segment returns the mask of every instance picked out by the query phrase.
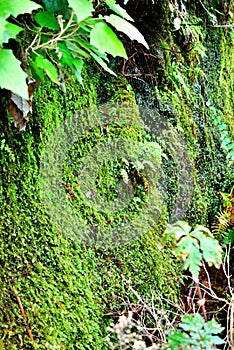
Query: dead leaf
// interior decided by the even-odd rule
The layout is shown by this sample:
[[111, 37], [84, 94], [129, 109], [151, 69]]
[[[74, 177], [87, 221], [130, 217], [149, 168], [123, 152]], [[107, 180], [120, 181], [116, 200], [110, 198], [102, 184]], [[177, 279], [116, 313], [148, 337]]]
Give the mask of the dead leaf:
[[33, 94], [35, 89], [38, 84], [36, 81], [34, 81], [28, 84], [28, 92], [29, 98], [30, 99], [26, 100], [19, 96], [9, 91], [8, 98], [8, 111], [12, 118], [14, 122], [14, 125], [19, 128], [20, 131], [24, 131], [26, 127], [26, 124], [28, 120], [28, 114], [33, 112], [32, 111], [32, 102]]

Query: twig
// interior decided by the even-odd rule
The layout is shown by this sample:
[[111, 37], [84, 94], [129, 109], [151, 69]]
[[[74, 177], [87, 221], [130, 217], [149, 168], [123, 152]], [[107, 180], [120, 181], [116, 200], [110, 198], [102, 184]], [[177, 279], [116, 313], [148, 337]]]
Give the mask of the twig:
[[13, 290], [15, 294], [20, 310], [22, 315], [25, 322], [26, 329], [28, 334], [31, 341], [34, 341], [34, 339], [30, 328], [28, 324], [27, 317], [24, 310], [22, 303], [18, 295], [18, 293], [15, 287], [16, 286], [13, 286]]
[[143, 305], [145, 310], [151, 315], [156, 322], [157, 322], [157, 319], [151, 309], [144, 301], [141, 297], [131, 286], [129, 281], [123, 276], [122, 275], [122, 280], [127, 284], [129, 289], [133, 294], [134, 295], [135, 295], [138, 301]]
[[199, 282], [196, 282], [195, 280], [196, 286], [196, 291], [199, 298], [199, 301], [197, 302], [200, 302], [199, 307], [200, 305], [201, 309], [205, 322], [208, 322], [205, 306], [205, 298], [203, 298], [200, 287]]

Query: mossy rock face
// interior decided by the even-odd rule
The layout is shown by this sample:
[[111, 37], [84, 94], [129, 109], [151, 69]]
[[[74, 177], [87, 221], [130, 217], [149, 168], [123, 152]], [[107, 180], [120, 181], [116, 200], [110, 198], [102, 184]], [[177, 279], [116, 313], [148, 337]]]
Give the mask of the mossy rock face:
[[[169, 248], [160, 251], [160, 239], [166, 224], [166, 220], [163, 213], [156, 226], [142, 236], [127, 244], [102, 250], [95, 247], [89, 247], [82, 242], [66, 235], [51, 219], [41, 199], [39, 181], [41, 156], [46, 149], [47, 142], [56, 128], [79, 111], [84, 110], [97, 103], [97, 77], [85, 77], [83, 90], [72, 77], [65, 76], [67, 91], [65, 95], [48, 81], [40, 85], [35, 93], [34, 100], [34, 111], [24, 132], [19, 132], [5, 114], [5, 101], [2, 97], [1, 146], [1, 186], [0, 191], [1, 205], [0, 238], [1, 246], [0, 257], [2, 268], [0, 281], [2, 294], [1, 301], [1, 312], [2, 347], [8, 349], [53, 349], [57, 347], [68, 349], [108, 349], [105, 342], [106, 328], [111, 320], [110, 314], [115, 310], [123, 311], [127, 307], [123, 301], [127, 293], [121, 275], [131, 279], [140, 294], [151, 296], [151, 287], [173, 299], [178, 298], [181, 271]], [[64, 186], [64, 201], [71, 202], [73, 209], [79, 211], [89, 224], [101, 223], [106, 219], [105, 225], [109, 225], [113, 218], [93, 212], [93, 208], [82, 203], [82, 199], [75, 190], [75, 168], [84, 155], [88, 154], [93, 147], [109, 137], [115, 137], [143, 144], [146, 134], [135, 125], [109, 125], [108, 133], [98, 127], [92, 129], [71, 147], [69, 155], [74, 161], [73, 168], [64, 164], [64, 177], [60, 180], [74, 188], [75, 202], [69, 196], [69, 189]], [[98, 191], [110, 201], [115, 197], [115, 176], [120, 176], [124, 166], [121, 160], [107, 161], [99, 170]], [[138, 207], [139, 213], [144, 207], [144, 202], [147, 195], [147, 179], [130, 164], [128, 170], [125, 163], [125, 171], [131, 175], [134, 186], [135, 196], [140, 200], [128, 208], [130, 219]], [[110, 99], [110, 103], [120, 102], [132, 104], [134, 95], [127, 83], [120, 79]], [[19, 304], [21, 300], [34, 341], [30, 340]], [[126, 220], [124, 213], [120, 213], [121, 221]], [[114, 217], [118, 225], [120, 218]], [[135, 298], [130, 296], [132, 303]]]
[[[211, 224], [218, 210], [220, 202], [216, 192], [221, 189], [227, 193], [233, 181], [233, 170], [220, 143], [220, 130], [213, 117], [215, 113], [233, 134], [232, 64], [231, 64], [233, 36], [224, 34], [222, 29], [216, 29], [212, 32], [198, 25], [194, 34], [198, 40], [194, 50], [182, 48], [183, 34], [175, 32], [165, 4], [156, 2], [155, 7], [150, 4], [152, 22], [142, 30], [155, 47], [153, 54], [156, 62], [146, 61], [145, 52], [142, 67], [125, 66], [129, 81], [123, 78], [101, 77], [90, 66], [84, 76], [84, 89], [69, 74], [65, 75], [66, 94], [47, 81], [39, 86], [34, 97], [34, 111], [24, 132], [19, 133], [7, 115], [5, 97], [1, 99], [1, 128], [0, 225], [0, 261], [2, 267], [0, 281], [2, 296], [0, 300], [2, 313], [0, 317], [1, 333], [0, 348], [11, 349], [108, 349], [105, 338], [112, 314], [126, 309], [125, 300], [126, 295], [134, 305], [137, 301], [126, 289], [121, 275], [131, 279], [133, 288], [141, 295], [151, 298], [152, 291], [157, 295], [163, 295], [168, 299], [178, 299], [181, 279], [181, 267], [174, 258], [169, 247], [162, 249], [160, 243], [166, 224], [170, 218], [178, 189], [178, 175], [174, 169], [176, 165], [172, 153], [162, 144], [162, 168], [166, 175], [166, 187], [165, 202], [156, 224], [137, 238], [124, 245], [101, 248], [70, 237], [52, 219], [42, 199], [40, 191], [40, 163], [48, 141], [59, 126], [74, 115], [82, 116], [82, 111], [99, 104], [108, 102], [110, 107], [118, 103], [134, 105], [136, 101], [146, 107], [157, 109], [157, 113], [168, 120], [185, 142], [192, 167], [193, 195], [186, 215], [191, 224]], [[124, 158], [104, 161], [97, 174], [96, 188], [99, 194], [110, 202], [117, 198], [116, 181], [131, 179], [133, 184], [133, 198], [139, 198], [129, 205], [127, 213], [119, 211], [118, 215], [97, 211], [85, 201], [76, 182], [76, 172], [85, 156], [98, 145], [116, 137], [140, 144], [155, 143], [155, 136], [136, 125], [116, 123], [109, 126], [107, 122], [102, 129], [97, 125], [89, 130], [75, 143], [71, 146], [69, 156], [73, 163], [64, 163], [62, 183], [65, 201], [90, 225], [106, 228], [124, 223], [143, 211], [151, 184], [149, 180], [134, 162], [127, 164]], [[30, 340], [19, 304], [20, 299], [34, 338], [33, 344]], [[135, 71], [143, 73], [149, 62], [151, 78], [136, 76]], [[204, 48], [207, 56], [201, 60], [201, 53]], [[191, 3], [190, 15], [197, 16], [192, 11]]]

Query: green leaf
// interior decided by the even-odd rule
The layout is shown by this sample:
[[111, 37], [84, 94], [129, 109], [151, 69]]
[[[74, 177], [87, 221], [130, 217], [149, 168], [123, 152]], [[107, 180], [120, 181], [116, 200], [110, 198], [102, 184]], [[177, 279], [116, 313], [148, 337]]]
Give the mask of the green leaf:
[[37, 80], [40, 81], [44, 81], [45, 77], [45, 75], [42, 70], [42, 69], [38, 67], [38, 65], [34, 62], [36, 61], [30, 60], [29, 63], [32, 73], [33, 77]]
[[52, 81], [59, 85], [60, 84], [59, 81], [57, 71], [56, 69], [51, 62], [47, 59], [40, 55], [36, 57], [35, 63], [38, 67], [39, 68], [43, 70], [48, 76]]
[[225, 130], [221, 132], [221, 139], [223, 139], [228, 135], [228, 131]]
[[92, 3], [88, 0], [68, 0], [69, 5], [74, 11], [77, 17], [77, 22], [78, 24], [85, 19], [92, 16], [92, 13], [94, 10]]
[[101, 57], [93, 53], [91, 53], [91, 55], [104, 69], [111, 74], [115, 76], [117, 75], [110, 69], [102, 58], [99, 58]]
[[227, 128], [226, 124], [222, 124], [218, 126], [220, 127], [219, 128], [221, 131], [226, 129]]
[[217, 322], [213, 320], [206, 322], [202, 316], [198, 313], [194, 315], [186, 315], [181, 318], [180, 326], [185, 332], [178, 331], [174, 332], [169, 332], [169, 335], [167, 337], [168, 342], [165, 345], [165, 349], [177, 350], [184, 349], [204, 349], [209, 350], [213, 349], [215, 345], [223, 344], [224, 342], [221, 338], [215, 335], [222, 332], [224, 328], [220, 326]]
[[14, 24], [10, 23], [6, 21], [2, 18], [0, 16], [0, 44], [1, 46], [3, 42], [7, 43], [10, 38], [15, 39], [19, 33], [20, 31], [24, 30], [24, 29]]
[[76, 44], [75, 40], [73, 41], [75, 42], [73, 42], [69, 40], [65, 40], [65, 43], [67, 47], [70, 52], [74, 52], [74, 53], [77, 57], [81, 57], [80, 56], [85, 58], [89, 58], [90, 56], [87, 52], [80, 48], [80, 46]]
[[46, 10], [51, 13], [57, 12], [62, 9], [66, 7], [67, 5], [67, 1], [65, 0], [42, 0], [45, 5]]
[[222, 255], [222, 250], [218, 242], [218, 241], [213, 238], [209, 237], [204, 237], [202, 241], [201, 239], [200, 245], [201, 251], [202, 249], [203, 258], [208, 264], [210, 267], [213, 263], [215, 266], [215, 267], [219, 268], [222, 260], [221, 261]]
[[76, 42], [82, 47], [90, 53], [93, 51], [93, 52], [101, 58], [105, 60], [107, 60], [107, 58], [106, 54], [99, 51], [98, 48], [92, 45], [87, 41], [80, 39], [77, 35], [75, 38], [74, 36], [74, 41]]
[[221, 143], [221, 147], [225, 148], [226, 150], [227, 145], [231, 143], [231, 142], [230, 138], [227, 137], [226, 139], [225, 137]]
[[76, 68], [73, 68], [73, 70], [79, 83], [82, 85], [83, 85], [82, 77], [81, 74], [83, 66], [84, 63], [82, 59], [78, 58], [80, 59], [73, 59], [73, 66]]
[[136, 40], [137, 41], [143, 45], [148, 49], [149, 49], [149, 47], [143, 36], [138, 30], [138, 29], [124, 19], [119, 17], [120, 16], [113, 15], [109, 15], [111, 16], [106, 16], [104, 17], [107, 22], [109, 23], [119, 31], [124, 33], [126, 35], [132, 40]]
[[190, 315], [186, 315], [182, 317], [182, 323], [181, 321], [180, 326], [183, 330], [191, 332], [192, 331], [196, 332], [201, 330], [203, 328], [204, 324], [204, 319], [200, 314], [196, 313], [194, 316]]
[[40, 26], [42, 27], [46, 27], [46, 28], [54, 30], [59, 31], [60, 29], [57, 19], [55, 18], [53, 14], [46, 11], [42, 12], [40, 12], [36, 14], [35, 19]]
[[128, 14], [125, 9], [123, 9], [120, 5], [116, 4], [115, 0], [105, 0], [105, 2], [111, 10], [125, 19], [129, 21], [134, 21]]
[[70, 50], [69, 50], [64, 42], [60, 43], [58, 43], [57, 46], [59, 48], [59, 52], [61, 55], [60, 61], [61, 61], [63, 65], [68, 66], [71, 68], [72, 68], [73, 62], [73, 56], [71, 54]]
[[198, 277], [199, 273], [202, 262], [202, 255], [200, 252], [199, 246], [196, 240], [188, 236], [189, 237], [183, 237], [179, 243], [178, 242], [178, 247], [176, 248], [176, 252], [177, 256], [182, 256], [182, 257], [184, 261], [184, 269], [189, 269], [190, 273], [191, 271], [192, 277], [196, 280]]
[[19, 14], [30, 13], [34, 10], [35, 10], [42, 7], [32, 1], [28, 0], [13, 0], [15, 1], [9, 0], [3, 0], [1, 1], [0, 2], [0, 17], [4, 18], [8, 18], [11, 15], [15, 17], [17, 17]]
[[110, 29], [106, 23], [102, 22], [103, 23], [97, 23], [90, 33], [90, 44], [96, 47], [101, 51], [99, 52], [105, 53], [105, 52], [110, 54], [114, 57], [118, 56], [122, 57], [126, 59], [128, 58], [125, 50], [122, 43], [117, 37], [115, 33]]
[[208, 236], [213, 237], [213, 236], [209, 229], [201, 225], [197, 225], [193, 231], [193, 235], [194, 234], [198, 231], [207, 233]]
[[21, 62], [16, 59], [12, 51], [7, 49], [0, 49], [0, 87], [3, 88], [10, 90], [21, 97], [27, 100], [28, 100], [28, 87], [26, 83], [26, 79], [27, 77], [26, 73], [20, 68]]

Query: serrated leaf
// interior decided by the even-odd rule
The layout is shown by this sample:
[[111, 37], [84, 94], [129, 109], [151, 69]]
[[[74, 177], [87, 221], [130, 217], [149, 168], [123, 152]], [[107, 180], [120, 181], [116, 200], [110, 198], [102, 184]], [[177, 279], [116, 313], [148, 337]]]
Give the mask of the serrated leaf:
[[0, 45], [2, 45], [2, 43], [7, 43], [10, 38], [15, 39], [18, 34], [24, 29], [14, 24], [10, 23], [6, 21], [2, 18], [0, 16]]
[[218, 242], [218, 241], [213, 238], [209, 237], [204, 237], [204, 238], [200, 243], [200, 247], [202, 251], [203, 257], [203, 259], [207, 262], [209, 266], [213, 264], [218, 268], [219, 267], [220, 267], [221, 262], [221, 258], [222, 250]]
[[128, 58], [125, 50], [122, 43], [118, 38], [116, 35], [106, 23], [102, 22], [101, 23], [97, 23], [91, 31], [90, 34], [90, 41], [91, 45], [97, 47], [100, 52], [105, 53], [105, 52], [110, 54], [114, 57], [118, 56], [122, 57], [126, 59]]
[[35, 60], [35, 64], [46, 73], [51, 80], [55, 83], [59, 85], [60, 83], [59, 84], [58, 74], [56, 69], [51, 62], [47, 59], [40, 55], [38, 56], [37, 56]]
[[105, 0], [105, 2], [111, 10], [125, 19], [129, 21], [134, 21], [128, 14], [125, 9], [123, 9], [120, 5], [116, 4], [115, 0]]
[[85, 19], [92, 16], [92, 13], [94, 10], [92, 3], [88, 0], [68, 0], [69, 5], [74, 11], [77, 17], [77, 22], [78, 24]]
[[202, 262], [202, 255], [200, 252], [199, 246], [196, 240], [190, 237], [183, 237], [179, 243], [178, 242], [178, 247], [176, 248], [176, 252], [177, 256], [185, 256], [184, 264], [184, 268], [189, 270], [191, 272], [192, 276], [195, 280], [198, 278], [199, 273]]
[[11, 15], [15, 17], [17, 17], [19, 14], [30, 13], [34, 10], [35, 10], [42, 7], [41, 6], [32, 1], [28, 0], [13, 0], [15, 1], [9, 0], [4, 0], [0, 1], [0, 17], [4, 18], [8, 18]]
[[0, 49], [0, 87], [7, 89], [11, 91], [25, 99], [28, 100], [28, 87], [26, 83], [27, 74], [20, 68], [21, 62], [16, 59], [12, 51], [7, 49]]
[[[181, 346], [187, 346], [185, 345], [190, 344], [190, 340], [187, 336], [187, 340], [184, 334], [180, 331], [176, 331], [168, 335], [167, 339], [169, 342], [168, 347], [169, 345], [169, 349], [180, 349], [174, 346], [178, 345], [181, 349]], [[170, 344], [172, 343], [173, 345]]]
[[36, 14], [35, 19], [40, 26], [42, 27], [46, 27], [46, 28], [54, 30], [59, 31], [60, 27], [57, 20], [52, 13], [45, 11], [44, 12], [40, 12]]
[[102, 58], [94, 53], [91, 53], [91, 55], [101, 66], [102, 67], [108, 72], [113, 75], [116, 76], [116, 74], [110, 69]]
[[201, 225], [197, 225], [193, 231], [193, 233], [196, 233], [198, 231], [207, 233], [208, 236], [213, 237], [212, 234], [209, 229]]
[[130, 23], [128, 22], [124, 19], [118, 16], [114, 15], [109, 15], [111, 16], [106, 16], [104, 17], [107, 22], [109, 23], [119, 31], [123, 33], [128, 36], [131, 40], [135, 40], [142, 44], [143, 45], [148, 49], [149, 49], [149, 47], [143, 36], [138, 30], [137, 28]]

